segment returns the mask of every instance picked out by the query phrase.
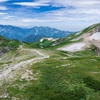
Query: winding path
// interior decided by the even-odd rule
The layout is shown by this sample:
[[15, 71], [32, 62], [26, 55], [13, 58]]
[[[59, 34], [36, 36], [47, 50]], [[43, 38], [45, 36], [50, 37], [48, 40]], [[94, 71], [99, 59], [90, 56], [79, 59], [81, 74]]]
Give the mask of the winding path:
[[[27, 66], [29, 64], [38, 62], [40, 60], [47, 58], [49, 58], [49, 56], [44, 54], [39, 51], [31, 49], [26, 49], [21, 46], [20, 48], [24, 50], [30, 50], [37, 53], [37, 54], [41, 56], [39, 57], [34, 58], [20, 62], [15, 65], [12, 66], [8, 66], [6, 69], [2, 69], [2, 73], [0, 73], [0, 80], [2, 80], [6, 78], [7, 78], [7, 76], [13, 71], [11, 70], [16, 70], [16, 69], [21, 67], [22, 66]], [[3, 70], [4, 70], [4, 71], [3, 72]]]

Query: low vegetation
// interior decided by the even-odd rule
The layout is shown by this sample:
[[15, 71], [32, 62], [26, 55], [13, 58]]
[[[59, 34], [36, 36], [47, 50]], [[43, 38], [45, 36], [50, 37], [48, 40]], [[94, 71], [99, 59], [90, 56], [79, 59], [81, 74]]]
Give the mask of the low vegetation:
[[[72, 35], [67, 38], [60, 39], [56, 41], [57, 46], [51, 47], [52, 43], [54, 43], [54, 42], [47, 40], [41, 41], [43, 42], [38, 41], [35, 43], [23, 43], [23, 47], [28, 49], [18, 50], [20, 49], [13, 50], [4, 57], [3, 60], [10, 59], [10, 58], [14, 59], [12, 62], [6, 62], [7, 64], [11, 63], [15, 60], [15, 62], [17, 58], [18, 62], [20, 62], [24, 60], [30, 59], [30, 57], [37, 57], [37, 54], [32, 52], [28, 54], [27, 51], [29, 48], [39, 48], [36, 50], [42, 50], [40, 51], [47, 54], [51, 57], [42, 60], [34, 64], [30, 64], [27, 68], [23, 69], [26, 73], [28, 69], [32, 74], [27, 75], [27, 76], [31, 76], [28, 81], [26, 78], [22, 79], [20, 71], [20, 75], [15, 77], [15, 79], [12, 79], [8, 81], [4, 80], [3, 81], [3, 85], [1, 85], [0, 90], [0, 100], [100, 100], [100, 57], [96, 52], [96, 48], [95, 46], [91, 46], [91, 47], [83, 51], [77, 52], [72, 52], [58, 51], [54, 49], [56, 48], [66, 44], [72, 43], [78, 41], [69, 41], [80, 35]], [[7, 42], [8, 41], [7, 39], [5, 43], [1, 42], [1, 47], [7, 45], [7, 46], [17, 48], [21, 44], [17, 41], [13, 41]], [[85, 33], [89, 31], [95, 27], [96, 26], [92, 26], [87, 28], [80, 33], [81, 34]], [[4, 67], [3, 66], [4, 62], [0, 62], [0, 66]], [[20, 55], [21, 59], [22, 60], [18, 60]], [[39, 49], [40, 47], [46, 49]], [[27, 57], [24, 59], [22, 58]], [[39, 54], [38, 57], [40, 57]], [[82, 40], [77, 40], [80, 41]]]
[[11, 100], [14, 98], [18, 99], [19, 100], [100, 100], [100, 76], [100, 57], [91, 49], [87, 49], [86, 51], [71, 53], [59, 51], [51, 50], [48, 49], [48, 51], [46, 50], [42, 50], [45, 52], [51, 55], [51, 57], [43, 61], [32, 65], [29, 69], [31, 69], [33, 73], [33, 77], [35, 77], [38, 79], [36, 80], [30, 80], [28, 81], [24, 79], [22, 81], [20, 78], [15, 81], [7, 83], [5, 82], [1, 88], [0, 86], [0, 94], [3, 93], [8, 93], [8, 97], [6, 98], [2, 98], [2, 100]]
[[0, 55], [4, 54], [10, 51], [11, 50], [15, 50], [20, 46], [18, 45], [22, 45], [20, 44], [22, 43], [17, 40], [12, 40], [10, 41], [9, 39], [3, 38], [1, 35], [0, 38]]

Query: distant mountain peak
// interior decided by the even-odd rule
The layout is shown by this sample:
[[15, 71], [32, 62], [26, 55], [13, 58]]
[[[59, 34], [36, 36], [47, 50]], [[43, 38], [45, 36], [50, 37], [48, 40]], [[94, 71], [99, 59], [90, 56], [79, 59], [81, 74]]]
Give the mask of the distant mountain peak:
[[68, 36], [68, 35], [73, 33], [74, 32], [63, 31], [53, 28], [49, 27], [45, 26], [47, 27], [41, 26], [39, 27], [37, 26], [27, 29], [13, 26], [9, 25], [0, 25], [0, 35], [5, 37], [11, 39], [11, 40], [16, 39], [20, 41], [31, 42], [35, 42], [39, 40], [44, 37], [58, 38], [62, 38]]

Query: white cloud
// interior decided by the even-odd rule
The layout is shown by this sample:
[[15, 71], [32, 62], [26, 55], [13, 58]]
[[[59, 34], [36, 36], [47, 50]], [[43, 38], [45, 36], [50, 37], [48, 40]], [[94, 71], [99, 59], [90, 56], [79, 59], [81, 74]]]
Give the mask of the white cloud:
[[6, 13], [0, 12], [0, 15], [4, 15], [8, 13]]
[[0, 2], [5, 2], [9, 0], [7, 0], [0, 0]]
[[[92, 19], [97, 20], [94, 18], [98, 18], [99, 20], [100, 12], [100, 0], [83, 0], [85, 1], [79, 0], [73, 0], [75, 1], [71, 0], [35, 0], [35, 2], [22, 2], [16, 3], [14, 4], [18, 4], [26, 6], [30, 6], [34, 7], [45, 6], [51, 5], [53, 6], [66, 7], [63, 9], [52, 11], [51, 11], [44, 13], [39, 14], [39, 16], [44, 18], [48, 20], [48, 19], [55, 20], [57, 20], [55, 19], [64, 21], [71, 20], [83, 20], [83, 21], [87, 20], [85, 21], [90, 20], [94, 20]], [[26, 21], [30, 21], [28, 20], [30, 19], [26, 20]], [[36, 20], [37, 19], [33, 20], [36, 21]]]
[[[79, 30], [85, 27], [94, 23], [96, 23], [100, 21], [100, 0], [68, 0], [36, 0], [33, 2], [19, 2], [13, 3], [18, 5], [27, 6], [17, 9], [17, 11], [13, 12], [6, 16], [4, 17], [3, 15], [5, 14], [1, 13], [0, 15], [2, 15], [5, 23], [10, 23], [14, 25], [26, 26], [31, 27], [35, 25], [38, 26], [43, 26], [41, 25], [49, 26], [61, 29], [67, 29], [71, 30], [71, 29], [75, 30]], [[37, 13], [32, 11], [28, 9], [28, 11], [27, 12], [27, 7], [35, 7], [45, 6], [49, 6], [50, 5], [57, 7], [64, 7], [64, 8], [56, 10], [44, 12], [41, 12]], [[4, 9], [6, 10], [8, 8], [2, 8], [2, 6], [0, 6], [0, 9]], [[12, 16], [14, 15], [15, 17]], [[0, 0], [2, 1], [4, 0]]]
[[2, 19], [7, 20], [11, 20], [12, 19], [13, 20], [17, 18], [15, 16], [5, 15], [7, 16], [3, 16]]
[[0, 6], [0, 10], [7, 10], [7, 7], [3, 6]]
[[54, 20], [50, 19], [52, 20], [43, 19], [39, 19], [29, 18], [22, 18], [21, 21], [27, 23], [40, 22], [40, 23], [43, 22], [60, 22], [62, 20], [56, 20], [58, 19]]
[[[72, 6], [78, 8], [76, 7], [80, 7], [83, 8], [84, 6], [84, 8], [89, 7], [93, 6], [92, 7], [94, 6], [92, 5], [99, 5], [100, 4], [100, 0], [83, 0], [85, 1], [79, 0], [53, 0], [53, 2], [52, 0], [53, 4], [57, 4], [59, 6], [66, 6], [64, 7], [68, 6]], [[87, 7], [87, 5], [88, 5], [88, 6]]]
[[16, 2], [18, 3], [13, 3], [15, 4], [25, 6], [34, 7], [47, 6], [51, 5], [46, 2]]
[[[58, 17], [61, 18], [61, 17], [64, 18], [69, 19], [67, 18], [75, 20], [77, 19], [82, 20], [84, 19], [85, 20], [90, 20], [94, 18], [94, 20], [97, 20], [95, 18], [99, 18], [100, 14], [100, 1], [98, 0], [83, 0], [85, 1], [79, 0], [74, 0], [74, 3], [73, 0], [66, 0], [68, 1], [62, 0], [64, 1], [60, 0], [54, 0], [53, 3], [53, 4], [59, 6], [63, 6], [67, 8], [56, 11], [47, 12], [47, 15], [50, 16], [54, 16], [58, 18]], [[69, 9], [68, 7], [69, 5]]]

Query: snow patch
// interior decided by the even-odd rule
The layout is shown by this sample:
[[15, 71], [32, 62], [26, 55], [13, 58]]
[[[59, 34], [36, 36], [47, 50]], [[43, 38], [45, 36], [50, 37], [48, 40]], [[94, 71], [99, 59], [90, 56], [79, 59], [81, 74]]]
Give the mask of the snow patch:
[[36, 33], [35, 31], [35, 35], [37, 35], [38, 31], [37, 27], [36, 29], [35, 27]]
[[44, 39], [46, 39], [50, 41], [55, 41], [59, 38], [43, 38], [39, 41], [42, 42], [43, 42]]
[[89, 39], [90, 40], [95, 39], [96, 40], [100, 40], [100, 32], [97, 32], [93, 34]]
[[72, 52], [76, 51], [80, 51], [81, 50], [84, 45], [85, 47], [85, 43], [76, 43], [74, 44], [73, 44], [69, 46], [61, 48], [61, 50], [66, 51]]

